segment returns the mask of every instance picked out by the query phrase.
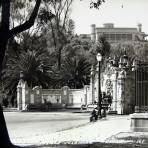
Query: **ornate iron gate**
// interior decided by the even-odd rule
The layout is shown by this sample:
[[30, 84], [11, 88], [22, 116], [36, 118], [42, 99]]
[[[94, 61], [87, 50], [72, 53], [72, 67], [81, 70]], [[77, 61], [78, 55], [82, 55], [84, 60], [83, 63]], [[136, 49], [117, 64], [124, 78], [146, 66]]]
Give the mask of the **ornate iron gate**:
[[148, 112], [148, 63], [140, 63], [140, 61], [137, 65], [135, 72], [135, 112]]

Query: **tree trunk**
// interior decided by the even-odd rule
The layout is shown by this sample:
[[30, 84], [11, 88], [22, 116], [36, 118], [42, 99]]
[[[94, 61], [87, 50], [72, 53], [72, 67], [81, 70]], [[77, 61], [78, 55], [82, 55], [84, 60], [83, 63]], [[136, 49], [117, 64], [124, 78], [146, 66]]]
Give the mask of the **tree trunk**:
[[3, 148], [7, 147], [11, 147], [12, 145], [9, 137], [8, 132], [5, 121], [4, 117], [3, 112], [2, 106], [0, 104], [0, 147], [5, 147]]
[[[3, 67], [3, 62], [5, 55], [6, 47], [9, 39], [14, 36], [21, 32], [22, 32], [28, 29], [34, 25], [34, 22], [38, 12], [40, 6], [41, 0], [36, 0], [36, 3], [32, 12], [29, 19], [25, 22], [22, 24], [15, 27], [10, 30], [9, 31], [10, 21], [10, 1], [12, 0], [0, 0], [1, 11], [0, 32], [0, 76], [1, 78], [1, 74]], [[9, 136], [4, 116], [3, 111], [1, 104], [0, 105], [0, 147], [3, 148], [18, 148], [18, 146], [14, 146], [11, 142]]]
[[61, 46], [58, 50], [58, 68], [60, 71], [61, 67], [61, 56], [62, 48]]
[[1, 74], [3, 67], [3, 62], [5, 55], [6, 48], [7, 44], [7, 41], [2, 39], [4, 38], [3, 35], [5, 34], [1, 33], [0, 34], [0, 76], [1, 78]]
[[[1, 104], [0, 105], [0, 147], [5, 148], [17, 148], [17, 146], [15, 146], [11, 143], [8, 132], [6, 125], [5, 119], [4, 117], [3, 110]], [[0, 36], [0, 75], [1, 77], [1, 73], [3, 65], [3, 61], [5, 54], [7, 43], [9, 41], [5, 40], [4, 39], [3, 35], [4, 35], [1, 31]], [[1, 100], [3, 99], [1, 98], [0, 98]], [[6, 37], [6, 34], [5, 35]]]

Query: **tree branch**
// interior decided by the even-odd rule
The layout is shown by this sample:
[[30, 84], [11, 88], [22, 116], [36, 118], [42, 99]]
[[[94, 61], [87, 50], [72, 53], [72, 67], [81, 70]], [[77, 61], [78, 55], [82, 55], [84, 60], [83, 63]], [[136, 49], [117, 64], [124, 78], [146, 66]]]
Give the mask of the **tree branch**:
[[54, 44], [56, 50], [57, 45], [55, 35], [53, 25], [50, 19], [50, 24], [52, 32], [52, 35], [54, 43]]
[[20, 25], [15, 27], [16, 28], [12, 28], [9, 32], [9, 38], [11, 38], [13, 36], [17, 35], [17, 34], [26, 30], [33, 26], [38, 13], [39, 8], [41, 3], [41, 0], [36, 0], [36, 3], [33, 11], [32, 12], [31, 16], [30, 16], [29, 20], [28, 20], [24, 23]]
[[61, 5], [59, 9], [59, 15], [61, 15], [66, 5], [67, 1], [68, 0], [66, 0], [63, 2], [63, 6], [61, 2]]
[[66, 21], [69, 10], [71, 5], [73, 1], [74, 0], [70, 0], [70, 2], [68, 2], [68, 0], [67, 1], [67, 7], [65, 11], [65, 14], [63, 22], [63, 26], [62, 26], [64, 29]]

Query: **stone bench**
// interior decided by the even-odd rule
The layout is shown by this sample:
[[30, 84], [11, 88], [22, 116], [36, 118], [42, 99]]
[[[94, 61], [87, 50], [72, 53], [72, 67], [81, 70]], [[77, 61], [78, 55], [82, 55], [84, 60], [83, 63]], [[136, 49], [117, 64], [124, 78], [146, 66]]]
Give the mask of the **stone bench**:
[[148, 113], [135, 113], [130, 115], [131, 119], [131, 130], [134, 132], [148, 132]]

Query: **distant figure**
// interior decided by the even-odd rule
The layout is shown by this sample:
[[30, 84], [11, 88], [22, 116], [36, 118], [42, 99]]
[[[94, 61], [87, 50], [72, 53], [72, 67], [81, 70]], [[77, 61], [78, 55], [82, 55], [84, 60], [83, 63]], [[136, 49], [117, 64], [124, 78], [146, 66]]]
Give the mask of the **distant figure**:
[[98, 119], [98, 112], [97, 108], [94, 108], [91, 114], [90, 121], [90, 122], [95, 121]]
[[111, 108], [112, 101], [112, 97], [110, 92], [107, 93], [108, 103]]
[[5, 108], [6, 107], [7, 108], [9, 103], [7, 98], [4, 98], [2, 102]]
[[44, 100], [44, 104], [47, 104], [47, 100], [45, 98]]
[[95, 99], [94, 104], [97, 104], [97, 101]]

